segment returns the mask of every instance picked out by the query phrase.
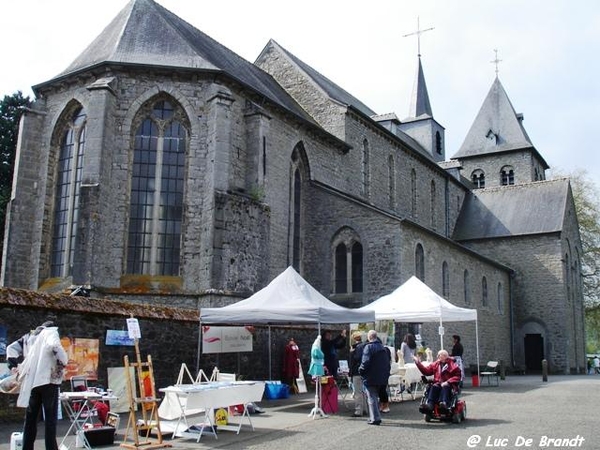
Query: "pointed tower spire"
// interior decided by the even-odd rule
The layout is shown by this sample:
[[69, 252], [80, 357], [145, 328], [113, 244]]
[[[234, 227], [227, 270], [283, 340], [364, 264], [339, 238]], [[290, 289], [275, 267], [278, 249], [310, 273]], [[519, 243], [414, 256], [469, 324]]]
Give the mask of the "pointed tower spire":
[[417, 31], [403, 35], [403, 37], [417, 36], [418, 46], [418, 62], [417, 73], [414, 82], [408, 118], [416, 118], [425, 115], [431, 117], [433, 117], [432, 111], [430, 103], [421, 61], [421, 35], [426, 32], [434, 29], [433, 27], [421, 30], [419, 17], [417, 17]]
[[417, 72], [414, 83], [408, 117], [415, 118], [425, 115], [431, 117], [433, 117], [432, 109], [430, 103], [420, 56], [419, 55]]

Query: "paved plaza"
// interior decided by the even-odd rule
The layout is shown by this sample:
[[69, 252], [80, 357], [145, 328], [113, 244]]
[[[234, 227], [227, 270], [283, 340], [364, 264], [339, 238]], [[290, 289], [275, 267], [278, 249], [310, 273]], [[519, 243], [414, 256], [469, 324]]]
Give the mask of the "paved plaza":
[[[446, 450], [479, 449], [549, 449], [566, 448], [600, 449], [598, 434], [598, 400], [600, 396], [600, 376], [589, 375], [571, 376], [550, 376], [545, 383], [540, 376], [511, 376], [500, 382], [500, 386], [471, 388], [469, 382], [462, 393], [467, 405], [467, 420], [461, 424], [425, 422], [418, 410], [418, 400], [391, 403], [391, 413], [383, 415], [383, 423], [379, 427], [367, 425], [366, 418], [351, 418], [351, 412], [340, 399], [339, 413], [323, 418], [312, 419], [308, 416], [315, 400], [311, 393], [282, 400], [270, 400], [259, 403], [265, 413], [251, 416], [254, 432], [245, 424], [239, 435], [228, 431], [218, 433], [218, 439], [210, 435], [203, 435], [199, 443], [189, 439], [165, 439], [163, 443], [175, 449], [245, 449], [278, 450], [341, 449], [345, 450], [364, 449], [407, 449], [414, 450], [440, 448]], [[9, 450], [11, 433], [19, 429], [21, 424], [0, 424], [0, 450]], [[120, 448], [128, 414], [121, 414], [121, 424], [114, 446], [97, 447], [105, 450]], [[43, 449], [43, 424], [40, 424], [36, 449]], [[64, 419], [60, 424], [59, 433], [63, 435], [69, 424]]]

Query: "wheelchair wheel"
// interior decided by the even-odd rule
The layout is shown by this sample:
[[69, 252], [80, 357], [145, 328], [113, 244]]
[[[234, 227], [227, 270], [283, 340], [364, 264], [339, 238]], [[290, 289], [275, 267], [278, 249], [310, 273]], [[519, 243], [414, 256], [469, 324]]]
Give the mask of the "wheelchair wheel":
[[431, 422], [433, 418], [434, 417], [430, 414], [425, 414], [424, 417], [425, 422]]
[[460, 413], [454, 413], [452, 416], [452, 422], [456, 424], [458, 424], [460, 423], [462, 418], [462, 414]]

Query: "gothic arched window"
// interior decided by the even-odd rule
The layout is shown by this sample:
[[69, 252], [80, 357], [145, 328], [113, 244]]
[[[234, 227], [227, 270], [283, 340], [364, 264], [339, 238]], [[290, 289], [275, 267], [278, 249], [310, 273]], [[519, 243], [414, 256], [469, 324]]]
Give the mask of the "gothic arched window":
[[138, 274], [180, 276], [180, 262], [183, 209], [184, 175], [188, 131], [183, 124], [184, 117], [182, 109], [166, 99], [153, 102], [151, 107], [142, 112], [142, 120], [135, 132], [128, 238], [127, 274]]
[[75, 248], [79, 210], [79, 195], [82, 178], [87, 118], [84, 108], [78, 107], [71, 115], [61, 138], [58, 162], [55, 196], [50, 272], [52, 277], [63, 277], [71, 275]]
[[288, 264], [291, 264], [297, 272], [301, 273], [302, 252], [303, 248], [302, 243], [302, 226], [303, 218], [302, 211], [303, 189], [303, 181], [309, 178], [309, 166], [304, 147], [302, 141], [294, 147], [291, 155], [290, 182], [289, 213], [288, 234], [289, 238], [288, 243]]

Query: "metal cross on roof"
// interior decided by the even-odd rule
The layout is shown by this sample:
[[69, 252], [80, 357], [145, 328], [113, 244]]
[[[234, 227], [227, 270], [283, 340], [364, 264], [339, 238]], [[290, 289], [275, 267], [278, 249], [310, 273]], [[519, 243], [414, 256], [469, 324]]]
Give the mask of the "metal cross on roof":
[[421, 30], [420, 27], [419, 17], [417, 17], [417, 31], [407, 34], [403, 35], [403, 37], [407, 37], [411, 36], [416, 35], [418, 40], [418, 57], [422, 56], [421, 55], [420, 44], [420, 40], [421, 34], [426, 33], [424, 32], [430, 31], [434, 29], [434, 27]]
[[501, 60], [499, 60], [498, 57], [498, 50], [496, 49], [494, 49], [495, 55], [495, 59], [489, 62], [495, 64], [495, 69], [496, 77], [498, 77], [499, 70], [498, 68], [498, 64], [503, 61]]

